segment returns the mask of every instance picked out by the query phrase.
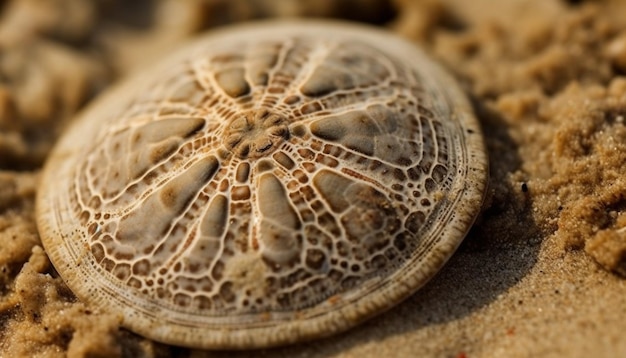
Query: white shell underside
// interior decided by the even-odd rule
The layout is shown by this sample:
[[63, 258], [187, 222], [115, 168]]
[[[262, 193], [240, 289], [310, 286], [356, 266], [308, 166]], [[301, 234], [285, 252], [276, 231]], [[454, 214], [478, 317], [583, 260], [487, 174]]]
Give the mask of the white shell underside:
[[479, 212], [487, 179], [487, 161], [477, 120], [456, 82], [414, 46], [383, 31], [342, 23], [297, 21], [253, 24], [210, 32], [153, 67], [113, 88], [89, 106], [62, 138], [46, 164], [37, 201], [37, 221], [44, 245], [55, 267], [73, 291], [88, 304], [123, 316], [123, 325], [147, 337], [172, 344], [204, 348], [250, 348], [292, 343], [340, 332], [398, 303], [426, 283], [442, 266], [462, 240]]

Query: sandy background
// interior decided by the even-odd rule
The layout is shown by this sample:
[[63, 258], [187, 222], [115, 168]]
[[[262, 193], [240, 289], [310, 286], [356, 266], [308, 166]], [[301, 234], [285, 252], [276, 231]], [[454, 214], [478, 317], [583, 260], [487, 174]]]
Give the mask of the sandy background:
[[[103, 0], [0, 0], [0, 357], [106, 357], [113, 356], [248, 357], [380, 357], [384, 356], [465, 357], [626, 357], [626, 200], [626, 1], [486, 0], [397, 0], [389, 2], [378, 0], [252, 0], [220, 1], [198, 0], [127, 1]], [[335, 17], [377, 24], [415, 41], [443, 63], [458, 78], [473, 101], [487, 139], [491, 166], [491, 183], [483, 214], [457, 253], [431, 283], [397, 307], [352, 330], [334, 337], [289, 347], [250, 352], [199, 352], [152, 342], [118, 327], [114, 318], [79, 303], [52, 268], [41, 246], [33, 218], [38, 175], [47, 153], [75, 113], [112, 82], [195, 33], [229, 23], [276, 16], [300, 16]]]

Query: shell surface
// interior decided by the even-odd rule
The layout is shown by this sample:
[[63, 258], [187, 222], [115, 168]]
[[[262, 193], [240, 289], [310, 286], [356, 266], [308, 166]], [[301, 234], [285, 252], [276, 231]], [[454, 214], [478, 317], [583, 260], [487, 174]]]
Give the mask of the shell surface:
[[487, 162], [479, 126], [464, 95], [452, 79], [413, 45], [382, 31], [360, 26], [325, 22], [287, 22], [239, 26], [207, 34], [161, 62], [104, 94], [83, 113], [58, 143], [46, 164], [37, 201], [37, 221], [44, 246], [57, 270], [76, 295], [89, 304], [121, 315], [124, 326], [149, 338], [178, 345], [207, 348], [248, 348], [285, 344], [324, 336], [346, 329], [394, 305], [418, 289], [439, 270], [465, 236], [480, 209], [487, 179]]

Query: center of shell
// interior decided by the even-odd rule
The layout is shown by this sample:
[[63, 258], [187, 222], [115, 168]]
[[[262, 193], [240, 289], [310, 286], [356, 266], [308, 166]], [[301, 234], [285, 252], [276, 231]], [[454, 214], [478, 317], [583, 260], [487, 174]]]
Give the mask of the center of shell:
[[225, 130], [223, 143], [226, 148], [241, 159], [252, 158], [257, 158], [269, 155], [280, 146], [283, 141], [289, 138], [289, 131], [286, 118], [283, 116], [264, 109], [257, 109], [246, 112], [231, 119]]

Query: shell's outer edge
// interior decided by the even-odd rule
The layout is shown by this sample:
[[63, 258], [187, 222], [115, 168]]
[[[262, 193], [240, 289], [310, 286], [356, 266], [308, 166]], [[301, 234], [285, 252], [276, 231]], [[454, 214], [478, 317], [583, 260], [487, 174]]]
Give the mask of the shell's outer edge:
[[[54, 149], [43, 171], [36, 207], [37, 223], [43, 243], [51, 260], [68, 285], [78, 297], [101, 309], [117, 313], [123, 317], [123, 325], [140, 334], [166, 343], [212, 349], [238, 349], [282, 345], [333, 334], [347, 329], [364, 320], [393, 306], [413, 293], [425, 284], [451, 256], [469, 230], [481, 207], [488, 179], [488, 162], [479, 124], [472, 112], [471, 105], [454, 79], [436, 64], [432, 63], [432, 77], [438, 78], [440, 93], [450, 95], [445, 99], [455, 110], [454, 114], [466, 134], [456, 140], [465, 141], [468, 157], [464, 169], [467, 173], [466, 180], [452, 188], [451, 194], [457, 202], [456, 208], [465, 211], [451, 214], [452, 218], [446, 227], [441, 228], [440, 239], [433, 248], [426, 266], [409, 261], [377, 288], [376, 292], [365, 297], [346, 297], [339, 308], [328, 313], [312, 315], [305, 310], [299, 313], [301, 317], [275, 325], [258, 324], [250, 327], [243, 327], [200, 330], [190, 322], [169, 322], [166, 315], [159, 314], [162, 308], [147, 301], [142, 311], [127, 304], [137, 299], [132, 295], [124, 296], [106, 285], [90, 277], [93, 271], [103, 270], [89, 259], [89, 251], [56, 244], [55, 236], [72, 237], [76, 232], [60, 232], [52, 223], [64, 222], [66, 213], [56, 210], [58, 204], [47, 197], [53, 193], [58, 198], [68, 194], [58, 191], [56, 178], [68, 174], [72, 169], [67, 158], [75, 141], [88, 141], [79, 134], [101, 116], [95, 114], [119, 100], [114, 97], [121, 91], [128, 92], [141, 85], [142, 81], [174, 63], [194, 49], [219, 36], [235, 37], [250, 30], [261, 37], [265, 33], [295, 33], [303, 31], [343, 32], [360, 39], [379, 44], [381, 48], [403, 53], [401, 60], [410, 60], [412, 56], [425, 57], [424, 53], [413, 45], [381, 30], [364, 26], [326, 21], [306, 21], [300, 20], [239, 25], [222, 30], [217, 30], [189, 44], [186, 51], [178, 52], [165, 61], [104, 93], [77, 118], [68, 132], [73, 134], [64, 136]], [[109, 299], [105, 300], [102, 295], [93, 295], [98, 291], [107, 293]]]

